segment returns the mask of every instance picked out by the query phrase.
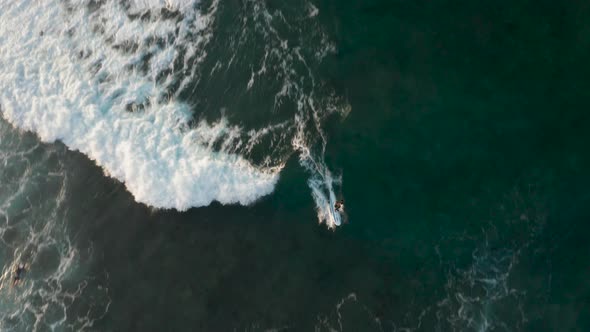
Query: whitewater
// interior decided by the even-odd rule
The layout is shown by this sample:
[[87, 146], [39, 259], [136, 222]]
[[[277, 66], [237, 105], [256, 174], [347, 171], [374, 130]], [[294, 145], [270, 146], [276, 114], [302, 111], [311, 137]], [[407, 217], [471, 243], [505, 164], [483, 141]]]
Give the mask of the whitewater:
[[[206, 6], [194, 1], [132, 1], [126, 5], [116, 1], [38, 1], [34, 0], [12, 1], [1, 0], [0, 5], [0, 69], [0, 111], [3, 117], [15, 127], [33, 132], [44, 142], [62, 141], [69, 149], [80, 151], [102, 168], [106, 174], [123, 182], [136, 201], [158, 208], [184, 210], [194, 207], [206, 206], [215, 201], [225, 204], [250, 204], [273, 191], [289, 153], [277, 153], [272, 162], [255, 163], [247, 158], [247, 152], [274, 128], [291, 130], [293, 136], [287, 139], [291, 150], [299, 152], [301, 164], [311, 172], [309, 184], [317, 206], [319, 220], [333, 227], [336, 223], [328, 211], [335, 197], [333, 186], [340, 183], [339, 177], [333, 176], [322, 160], [327, 140], [320, 127], [321, 121], [330, 113], [343, 111], [331, 109], [324, 111], [315, 108], [312, 94], [301, 93], [295, 79], [286, 80], [276, 98], [294, 95], [299, 110], [293, 119], [281, 124], [248, 131], [222, 117], [214, 122], [194, 119], [195, 106], [178, 97], [192, 83], [201, 79], [200, 64], [207, 56], [206, 48], [214, 33], [215, 16], [219, 4], [216, 0]], [[282, 45], [282, 50], [269, 52], [289, 61], [306, 64], [299, 51]], [[262, 19], [267, 20], [271, 34], [278, 35], [263, 11]], [[257, 76], [253, 73], [246, 89], [251, 89]], [[313, 128], [316, 137], [311, 141], [309, 127]], [[317, 15], [317, 9], [311, 8], [311, 14]]]

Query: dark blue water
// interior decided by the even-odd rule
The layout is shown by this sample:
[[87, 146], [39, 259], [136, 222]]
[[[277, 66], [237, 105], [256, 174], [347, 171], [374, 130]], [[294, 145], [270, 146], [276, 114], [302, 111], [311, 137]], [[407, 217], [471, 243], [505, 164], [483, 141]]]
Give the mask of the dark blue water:
[[[204, 59], [191, 63], [199, 72], [185, 85], [160, 83], [165, 91], [190, 106], [193, 128], [203, 119], [213, 124], [223, 118], [242, 130], [235, 140], [227, 131], [211, 142], [211, 151], [236, 153], [259, 169], [281, 168], [274, 190], [248, 205], [217, 203], [182, 211], [153, 208], [137, 202], [136, 192], [82, 153], [68, 150], [69, 142], [41, 143], [42, 129], [36, 135], [19, 130], [3, 119], [0, 123], [0, 260], [3, 265], [0, 295], [0, 328], [9, 331], [492, 331], [585, 331], [590, 329], [590, 245], [586, 241], [590, 211], [590, 170], [588, 98], [589, 7], [581, 2], [557, 3], [522, 1], [487, 4], [449, 2], [345, 1], [322, 0], [318, 2], [222, 1], [217, 4]], [[333, 230], [320, 223], [322, 201], [332, 192], [346, 201], [345, 223]], [[12, 109], [10, 96], [25, 96], [28, 88], [7, 83], [11, 68], [0, 80], [7, 92], [0, 100], [5, 113]], [[173, 20], [186, 14], [162, 11], [139, 18], [145, 22]], [[28, 266], [22, 283], [12, 287], [13, 270], [20, 262]], [[136, 99], [135, 117], [163, 102], [154, 100], [140, 107]], [[258, 142], [247, 131], [273, 127]], [[291, 142], [298, 137], [311, 156], [304, 159], [306, 150]], [[7, 38], [8, 27], [0, 25], [0, 38]], [[0, 64], [10, 62], [7, 52], [0, 54]], [[210, 190], [206, 178], [195, 187]], [[16, 3], [3, 1], [2, 8], [16, 8]], [[159, 83], [170, 73], [157, 70]], [[172, 40], [156, 40], [164, 50]], [[171, 71], [183, 69], [181, 56]], [[27, 68], [24, 82], [35, 82]], [[64, 73], [68, 67], [58, 67], [50, 73]], [[113, 97], [110, 105], [116, 110], [119, 97]], [[39, 115], [22, 109], [13, 114]], [[177, 43], [181, 53], [187, 44]], [[134, 53], [132, 44], [123, 51]]]

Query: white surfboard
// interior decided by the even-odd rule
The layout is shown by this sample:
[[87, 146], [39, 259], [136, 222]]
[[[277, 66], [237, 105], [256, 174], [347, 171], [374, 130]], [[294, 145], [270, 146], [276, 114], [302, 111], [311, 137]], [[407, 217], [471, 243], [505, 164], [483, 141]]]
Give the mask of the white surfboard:
[[332, 221], [334, 225], [339, 226], [341, 225], [341, 217], [340, 212], [338, 212], [335, 208], [336, 199], [334, 195], [335, 194], [330, 193], [330, 205], [329, 209]]

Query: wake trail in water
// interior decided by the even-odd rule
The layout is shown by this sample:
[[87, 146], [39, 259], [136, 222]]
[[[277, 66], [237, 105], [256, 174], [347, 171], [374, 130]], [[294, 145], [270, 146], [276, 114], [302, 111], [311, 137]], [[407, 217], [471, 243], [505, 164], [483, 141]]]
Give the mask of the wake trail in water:
[[[331, 43], [315, 18], [319, 11], [316, 7], [307, 2], [301, 7], [294, 6], [281, 9], [269, 9], [264, 1], [251, 0], [244, 3], [244, 12], [252, 13], [243, 17], [239, 37], [226, 44], [227, 48], [236, 50], [224, 64], [223, 59], [218, 59], [215, 68], [224, 66], [228, 69], [238, 66], [249, 66], [251, 73], [246, 85], [247, 91], [257, 96], [255, 91], [258, 85], [274, 93], [274, 99], [271, 104], [272, 113], [279, 115], [285, 113], [292, 114], [292, 119], [280, 124], [280, 135], [270, 138], [280, 142], [286, 140], [288, 149], [276, 148], [271, 155], [279, 164], [285, 161], [294, 150], [298, 153], [300, 164], [311, 174], [308, 183], [315, 202], [319, 220], [331, 228], [340, 225], [340, 216], [333, 208], [336, 201], [335, 189], [342, 184], [341, 176], [337, 176], [332, 173], [324, 160], [328, 139], [322, 126], [328, 117], [334, 114], [346, 117], [351, 107], [342, 99], [334, 95], [333, 91], [315, 74], [326, 56], [336, 51], [335, 46]], [[236, 54], [251, 52], [252, 45], [264, 40], [264, 47], [258, 50], [257, 62], [253, 63], [236, 58]], [[290, 38], [291, 35], [298, 35], [297, 39]]]
[[[332, 176], [322, 159], [327, 141], [320, 124], [327, 116], [335, 112], [345, 114], [334, 96], [321, 97], [322, 87], [315, 79], [313, 66], [334, 49], [322, 32], [316, 32], [310, 47], [294, 44], [285, 35], [297, 34], [299, 30], [290, 28], [298, 21], [289, 21], [281, 11], [269, 11], [262, 1], [247, 1], [243, 19], [254, 24], [229, 39], [238, 41], [238, 47], [252, 35], [263, 33], [265, 55], [259, 59], [261, 65], [251, 76], [243, 91], [253, 90], [265, 75], [273, 75], [280, 86], [274, 96], [273, 113], [289, 104], [296, 106], [292, 115], [277, 121], [272, 115], [268, 125], [247, 130], [241, 124], [231, 124], [225, 116], [212, 121], [199, 116], [198, 98], [207, 94], [197, 89], [203, 77], [201, 66], [209, 58], [208, 47], [215, 35], [218, 10], [223, 4], [216, 1], [205, 4], [191, 0], [137, 0], [128, 2], [79, 0], [59, 1], [1, 1], [0, 5], [0, 41], [4, 46], [0, 51], [0, 102], [2, 116], [16, 127], [36, 133], [44, 142], [62, 141], [71, 149], [82, 152], [104, 169], [106, 174], [123, 182], [136, 201], [159, 208], [172, 208], [180, 210], [209, 205], [213, 200], [225, 204], [250, 204], [273, 191], [286, 160], [293, 151], [299, 151], [301, 163], [312, 174], [309, 182], [318, 210], [318, 218], [332, 227], [336, 224], [328, 209], [334, 199], [333, 186], [340, 183], [339, 178]], [[318, 9], [307, 3], [300, 12], [305, 18], [304, 24], [318, 26], [314, 19]], [[240, 61], [240, 53], [233, 53], [225, 65], [227, 70]], [[221, 72], [223, 58], [208, 73], [213, 77]], [[299, 32], [298, 41], [307, 42]], [[230, 117], [240, 109], [230, 109]], [[254, 156], [265, 150], [262, 158]]]

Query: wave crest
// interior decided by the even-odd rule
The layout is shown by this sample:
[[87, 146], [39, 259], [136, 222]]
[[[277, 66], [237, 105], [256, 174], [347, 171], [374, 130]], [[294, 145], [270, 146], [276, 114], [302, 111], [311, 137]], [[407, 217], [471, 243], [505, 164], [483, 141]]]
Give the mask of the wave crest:
[[[191, 117], [188, 105], [176, 100], [174, 93], [197, 75], [198, 62], [204, 57], [203, 49], [211, 34], [210, 27], [216, 7], [216, 1], [202, 15], [194, 1], [134, 1], [135, 5], [125, 8], [117, 1], [106, 1], [98, 6], [88, 1], [60, 3], [45, 1], [23, 0], [17, 5], [3, 2], [0, 6], [0, 39], [4, 46], [0, 52], [0, 79], [2, 114], [12, 124], [22, 129], [35, 132], [44, 142], [60, 140], [71, 149], [81, 151], [103, 168], [107, 174], [123, 182], [137, 201], [156, 207], [184, 210], [194, 206], [204, 206], [212, 202], [249, 204], [272, 191], [278, 178], [279, 169], [259, 168], [238, 155], [211, 149], [211, 139], [218, 139], [215, 126], [203, 122], [192, 130], [188, 124]], [[177, 11], [171, 15], [157, 9], [162, 5]], [[144, 10], [151, 10], [150, 16], [133, 17]], [[186, 72], [183, 76], [175, 75], [179, 71]]]

